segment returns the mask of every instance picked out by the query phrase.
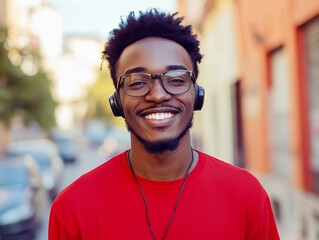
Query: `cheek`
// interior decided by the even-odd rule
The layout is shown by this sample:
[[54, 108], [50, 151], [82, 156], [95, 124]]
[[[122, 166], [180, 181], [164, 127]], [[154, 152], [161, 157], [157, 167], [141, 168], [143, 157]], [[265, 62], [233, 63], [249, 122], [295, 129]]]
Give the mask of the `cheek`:
[[135, 110], [140, 100], [137, 99], [132, 97], [127, 96], [123, 96], [123, 94], [121, 94], [121, 101], [122, 107], [124, 114], [125, 118], [127, 118], [135, 116]]
[[185, 95], [185, 100], [183, 101], [187, 107], [187, 111], [189, 111], [193, 112], [195, 100], [195, 96], [196, 98], [194, 88], [191, 88], [188, 93], [186, 97]]

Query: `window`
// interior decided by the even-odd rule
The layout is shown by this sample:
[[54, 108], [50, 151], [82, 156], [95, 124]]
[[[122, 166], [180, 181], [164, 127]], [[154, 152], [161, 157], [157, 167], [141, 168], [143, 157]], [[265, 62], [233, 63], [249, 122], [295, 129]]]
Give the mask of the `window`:
[[310, 163], [312, 179], [311, 178], [312, 183], [313, 191], [319, 194], [319, 19], [318, 17], [304, 26], [304, 31], [305, 55], [305, 59], [307, 86], [306, 93], [308, 105], [308, 112], [309, 135], [310, 150]]
[[281, 177], [290, 182], [292, 175], [291, 165], [292, 155], [291, 146], [290, 142], [291, 136], [289, 120], [290, 118], [290, 103], [289, 80], [287, 56], [284, 48], [279, 48], [269, 54], [269, 61], [270, 87], [268, 97], [268, 125], [269, 147], [270, 159], [272, 170], [276, 175]]

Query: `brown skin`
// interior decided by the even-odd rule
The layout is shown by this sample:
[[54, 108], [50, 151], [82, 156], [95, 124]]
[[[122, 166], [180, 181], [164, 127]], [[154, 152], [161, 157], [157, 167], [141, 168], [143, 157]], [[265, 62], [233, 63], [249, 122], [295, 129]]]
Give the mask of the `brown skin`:
[[[178, 95], [172, 95], [166, 92], [162, 85], [160, 80], [156, 79], [151, 90], [146, 96], [140, 97], [132, 97], [127, 95], [121, 87], [120, 92], [120, 96], [127, 125], [135, 132], [131, 134], [131, 146], [130, 157], [135, 173], [138, 175], [148, 179], [162, 181], [168, 181], [182, 178], [191, 161], [191, 143], [189, 129], [180, 141], [177, 149], [170, 151], [165, 151], [158, 153], [150, 153], [146, 151], [142, 143], [136, 138], [135, 133], [147, 141], [153, 142], [156, 141], [177, 138], [187, 126], [193, 117], [194, 97], [194, 88], [192, 84], [188, 92]], [[149, 37], [140, 40], [130, 45], [124, 49], [118, 62], [117, 75], [117, 79], [128, 71], [154, 73], [165, 73], [173, 68], [193, 70], [192, 62], [187, 52], [182, 46], [171, 40], [155, 37]], [[153, 120], [147, 119], [143, 116], [154, 113], [172, 113], [174, 116], [163, 120]], [[194, 156], [195, 158], [192, 169], [196, 166], [198, 155], [194, 150]]]

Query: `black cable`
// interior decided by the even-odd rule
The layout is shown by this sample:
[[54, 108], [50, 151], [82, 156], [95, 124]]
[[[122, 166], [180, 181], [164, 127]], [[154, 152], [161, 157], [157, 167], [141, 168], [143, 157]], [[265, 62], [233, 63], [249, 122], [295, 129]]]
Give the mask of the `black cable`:
[[[163, 236], [162, 239], [163, 240], [165, 239], [173, 219], [177, 208], [178, 206], [185, 187], [189, 174], [190, 169], [193, 163], [194, 159], [193, 149], [191, 147], [192, 158], [190, 163], [186, 171], [184, 176], [184, 180], [182, 185], [178, 196], [175, 203], [174, 207], [167, 225]], [[149, 209], [147, 199], [143, 190], [139, 183], [139, 182], [135, 174], [130, 158], [130, 152], [129, 150], [127, 157], [128, 155], [128, 161], [133, 178], [141, 194], [144, 201], [146, 218], [153, 240], [157, 240], [153, 230], [149, 217]]]

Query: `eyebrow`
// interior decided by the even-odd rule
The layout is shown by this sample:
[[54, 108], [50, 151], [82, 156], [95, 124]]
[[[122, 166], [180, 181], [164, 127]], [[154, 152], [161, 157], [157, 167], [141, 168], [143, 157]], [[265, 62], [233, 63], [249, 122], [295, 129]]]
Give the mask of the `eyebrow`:
[[145, 72], [148, 70], [146, 68], [142, 67], [135, 67], [137, 68], [128, 69], [124, 72], [124, 76], [125, 75], [133, 73]]
[[169, 65], [165, 68], [169, 71], [172, 70], [187, 70], [187, 68], [185, 66], [181, 65]]
[[[143, 67], [135, 67], [137, 68], [128, 69], [124, 72], [124, 76], [125, 75], [133, 73], [147, 72], [147, 68]], [[169, 65], [165, 67], [167, 71], [176, 70], [187, 70], [187, 68], [185, 66], [181, 65]]]

